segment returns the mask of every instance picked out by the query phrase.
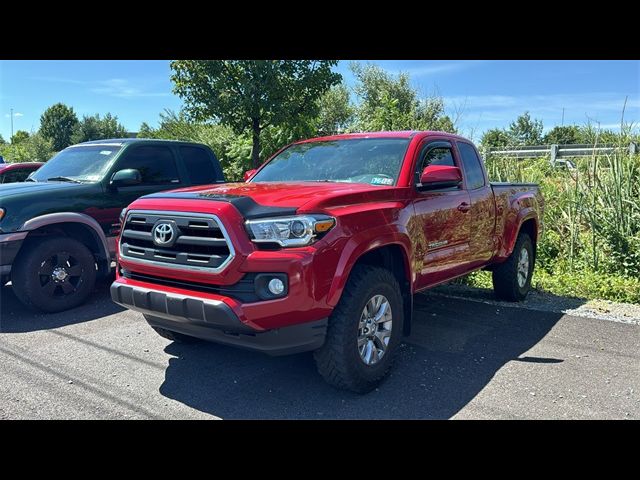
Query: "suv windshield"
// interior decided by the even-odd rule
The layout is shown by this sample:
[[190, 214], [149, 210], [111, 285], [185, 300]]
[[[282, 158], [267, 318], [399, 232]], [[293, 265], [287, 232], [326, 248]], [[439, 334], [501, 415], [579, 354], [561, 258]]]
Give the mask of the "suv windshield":
[[251, 182], [325, 181], [357, 183], [365, 183], [384, 186], [395, 185], [399, 174], [403, 158], [410, 140], [405, 138], [368, 138], [363, 139], [350, 139], [312, 142], [292, 145], [276, 156], [255, 175]]
[[88, 145], [84, 146], [76, 146], [65, 149], [60, 152], [47, 162], [38, 170], [28, 178], [40, 182], [44, 182], [50, 179], [60, 180], [64, 178], [75, 181], [84, 182], [96, 182], [101, 180], [109, 168], [117, 153], [121, 148], [120, 146], [108, 145]]

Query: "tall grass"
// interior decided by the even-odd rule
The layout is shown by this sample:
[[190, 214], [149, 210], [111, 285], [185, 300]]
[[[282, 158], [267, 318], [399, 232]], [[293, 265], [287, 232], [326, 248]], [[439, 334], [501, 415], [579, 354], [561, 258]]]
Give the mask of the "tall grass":
[[[538, 245], [538, 266], [541, 270], [537, 278], [557, 293], [568, 293], [586, 296], [598, 296], [611, 299], [640, 302], [640, 155], [632, 155], [623, 149], [615, 153], [575, 159], [576, 169], [553, 167], [548, 159], [489, 158], [486, 163], [489, 177], [497, 181], [519, 181], [539, 183], [545, 197], [544, 234]], [[572, 281], [578, 288], [570, 288]], [[599, 285], [595, 292], [590, 288]], [[560, 289], [558, 282], [565, 286]]]

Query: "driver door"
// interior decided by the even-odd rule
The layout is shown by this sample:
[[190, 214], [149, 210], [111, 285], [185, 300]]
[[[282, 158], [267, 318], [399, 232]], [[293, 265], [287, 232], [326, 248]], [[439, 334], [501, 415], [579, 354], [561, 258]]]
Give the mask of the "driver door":
[[[468, 260], [470, 229], [468, 210], [470, 203], [469, 193], [462, 186], [434, 190], [420, 191], [416, 186], [416, 196], [414, 202], [415, 214], [419, 225], [416, 229], [421, 236], [421, 241], [416, 243], [421, 247], [416, 249], [416, 255], [422, 256], [422, 268], [417, 277], [417, 288], [422, 289], [442, 282], [464, 273]], [[420, 176], [425, 167], [432, 165], [444, 165], [461, 167], [456, 151], [448, 140], [433, 140], [429, 139], [420, 149], [415, 172], [415, 186], [419, 183]]]
[[174, 189], [186, 186], [180, 176], [174, 153], [171, 147], [166, 145], [142, 145], [130, 146], [115, 163], [107, 178], [108, 182], [116, 171], [127, 169], [137, 169], [141, 175], [142, 182], [137, 185], [114, 188], [107, 186], [105, 208], [100, 209], [99, 215], [93, 215], [101, 225], [107, 237], [113, 237], [119, 233], [119, 216], [122, 209], [141, 196], [161, 191]]

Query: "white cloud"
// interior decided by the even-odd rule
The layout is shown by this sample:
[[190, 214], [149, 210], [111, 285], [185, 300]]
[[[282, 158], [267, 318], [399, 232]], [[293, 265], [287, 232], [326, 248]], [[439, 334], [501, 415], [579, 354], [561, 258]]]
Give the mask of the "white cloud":
[[414, 67], [406, 69], [387, 69], [387, 72], [394, 74], [403, 73], [407, 73], [413, 78], [458, 72], [477, 66], [485, 62], [476, 60], [475, 60], [469, 60], [465, 61], [453, 62], [431, 65], [427, 65], [419, 67]]
[[[15, 117], [23, 117], [24, 115], [23, 113], [19, 112], [14, 112], [13, 115]], [[4, 115], [6, 118], [10, 118], [12, 114], [8, 113]]]
[[169, 96], [169, 93], [161, 92], [146, 92], [139, 88], [131, 85], [129, 80], [119, 78], [115, 78], [97, 82], [99, 86], [89, 89], [94, 93], [106, 95], [121, 98], [157, 97]]

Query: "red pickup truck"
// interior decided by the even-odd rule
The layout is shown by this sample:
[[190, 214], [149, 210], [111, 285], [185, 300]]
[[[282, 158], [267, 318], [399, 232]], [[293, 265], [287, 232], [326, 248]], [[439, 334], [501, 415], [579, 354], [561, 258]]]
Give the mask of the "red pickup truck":
[[408, 131], [348, 134], [306, 140], [284, 147], [256, 171], [249, 172], [247, 182], [187, 188], [144, 196], [123, 210], [116, 279], [110, 290], [114, 302], [140, 312], [159, 334], [174, 341], [208, 340], [278, 355], [313, 350], [319, 372], [331, 385], [361, 393], [374, 389], [388, 371], [402, 336], [410, 334], [413, 294], [478, 269], [491, 269], [496, 296], [518, 302], [529, 292], [542, 216], [543, 199], [536, 184], [490, 183], [475, 146], [464, 138], [446, 133]]

